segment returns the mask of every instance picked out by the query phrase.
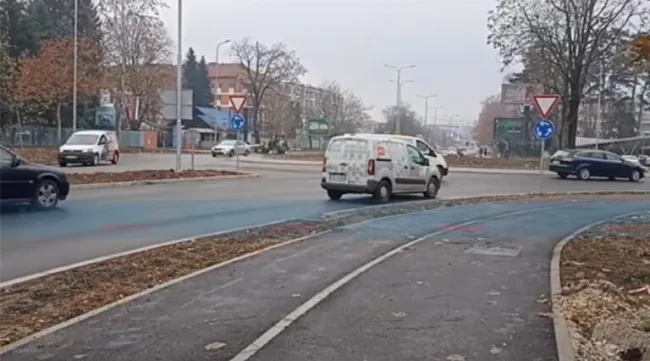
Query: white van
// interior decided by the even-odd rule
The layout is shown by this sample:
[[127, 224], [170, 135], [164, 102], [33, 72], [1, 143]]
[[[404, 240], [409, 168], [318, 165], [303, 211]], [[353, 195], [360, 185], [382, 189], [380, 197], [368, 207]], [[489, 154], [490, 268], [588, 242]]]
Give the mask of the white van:
[[362, 194], [371, 194], [378, 200], [383, 202], [388, 201], [392, 194], [421, 193], [428, 198], [435, 198], [439, 190], [441, 176], [437, 167], [430, 166], [427, 158], [413, 146], [404, 141], [387, 136], [383, 137], [360, 135], [344, 135], [333, 137], [330, 141], [323, 161], [321, 187], [326, 190], [330, 199], [337, 200], [347, 193]]
[[98, 166], [103, 160], [113, 164], [117, 164], [119, 160], [119, 145], [115, 132], [99, 130], [88, 130], [86, 131], [80, 131], [73, 133], [63, 145], [59, 148], [58, 155], [58, 162], [60, 166], [64, 167], [69, 164], [80, 164]]
[[[427, 157], [431, 166], [434, 166], [440, 170], [441, 178], [448, 175], [449, 167], [444, 157], [441, 153], [437, 152], [426, 142], [422, 139], [414, 136], [391, 134], [376, 134], [372, 133], [364, 134], [359, 133], [358, 136], [378, 137], [382, 138], [389, 137], [402, 140], [414, 146]], [[345, 135], [351, 135], [350, 133]]]

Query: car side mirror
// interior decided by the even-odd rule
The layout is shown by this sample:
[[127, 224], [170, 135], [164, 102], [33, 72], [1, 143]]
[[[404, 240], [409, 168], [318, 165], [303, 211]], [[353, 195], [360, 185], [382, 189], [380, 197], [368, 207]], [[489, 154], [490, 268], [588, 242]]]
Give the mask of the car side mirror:
[[16, 167], [23, 163], [23, 161], [21, 157], [19, 156], [13, 156], [11, 162], [11, 167]]

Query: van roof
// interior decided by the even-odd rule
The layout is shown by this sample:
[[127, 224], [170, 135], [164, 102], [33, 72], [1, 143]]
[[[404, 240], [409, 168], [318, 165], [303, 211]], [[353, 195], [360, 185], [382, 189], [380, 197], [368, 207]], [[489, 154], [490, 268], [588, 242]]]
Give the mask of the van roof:
[[358, 133], [356, 134], [347, 134], [333, 137], [330, 141], [346, 139], [371, 139], [374, 141], [392, 141], [400, 143], [411, 144], [403, 139], [399, 139], [387, 134], [368, 134]]
[[346, 136], [372, 137], [375, 138], [380, 137], [391, 138], [396, 139], [394, 138], [405, 139], [420, 139], [420, 138], [413, 136], [408, 135], [390, 134], [367, 133], [366, 133], [347, 133]]

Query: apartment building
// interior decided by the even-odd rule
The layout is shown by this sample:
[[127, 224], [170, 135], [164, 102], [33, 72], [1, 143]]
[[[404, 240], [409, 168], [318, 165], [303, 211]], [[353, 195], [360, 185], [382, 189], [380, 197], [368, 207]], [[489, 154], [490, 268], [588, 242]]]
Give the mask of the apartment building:
[[[228, 111], [232, 106], [230, 103], [230, 96], [237, 95], [247, 95], [249, 91], [247, 71], [241, 64], [235, 63], [223, 63], [217, 64], [213, 62], [208, 64], [208, 73], [212, 86], [214, 101], [213, 106], [219, 110]], [[248, 102], [245, 107], [249, 109], [252, 105]]]

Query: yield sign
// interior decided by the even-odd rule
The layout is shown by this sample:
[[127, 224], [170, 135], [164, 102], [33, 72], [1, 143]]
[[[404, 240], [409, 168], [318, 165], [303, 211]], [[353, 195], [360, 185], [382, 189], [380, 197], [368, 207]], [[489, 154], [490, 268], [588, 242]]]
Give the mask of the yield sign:
[[241, 113], [242, 110], [247, 98], [245, 95], [232, 95], [230, 97], [229, 96], [230, 102], [234, 109], [236, 113]]
[[561, 99], [559, 95], [537, 95], [533, 97], [534, 104], [538, 111], [542, 119], [548, 119], [549, 116], [557, 106]]

